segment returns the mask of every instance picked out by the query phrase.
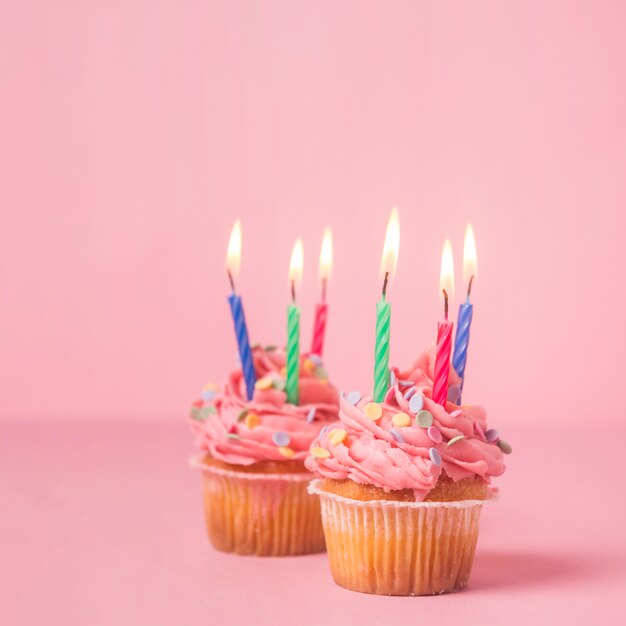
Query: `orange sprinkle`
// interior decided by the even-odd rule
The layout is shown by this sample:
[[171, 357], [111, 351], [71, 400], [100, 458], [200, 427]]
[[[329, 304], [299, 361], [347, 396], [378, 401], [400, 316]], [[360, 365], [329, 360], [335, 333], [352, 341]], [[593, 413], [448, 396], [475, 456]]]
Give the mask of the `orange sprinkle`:
[[260, 420], [259, 416], [255, 413], [250, 413], [246, 416], [245, 420], [245, 424], [250, 430], [256, 427], [260, 424]]
[[303, 368], [305, 372], [310, 373], [316, 368], [315, 363], [309, 359], [305, 359], [303, 363]]
[[220, 386], [214, 383], [206, 383], [203, 387], [203, 391], [218, 391]]
[[370, 402], [365, 405], [363, 409], [366, 416], [371, 420], [376, 421], [380, 419], [382, 415], [382, 407], [378, 403]]
[[288, 458], [292, 458], [295, 454], [294, 450], [289, 447], [278, 447], [278, 451], [285, 457]]
[[255, 386], [255, 388], [261, 390], [265, 390], [271, 388], [273, 383], [272, 379], [268, 377], [264, 377], [256, 381]]
[[410, 416], [403, 412], [400, 412], [394, 415], [392, 419], [392, 423], [394, 426], [403, 427], [409, 426], [411, 424], [411, 420]]
[[330, 456], [330, 452], [324, 448], [318, 447], [313, 447], [311, 450], [311, 455], [317, 458], [324, 459], [329, 458]]
[[328, 437], [330, 442], [334, 445], [336, 445], [342, 442], [346, 439], [347, 434], [346, 430], [342, 429], [334, 429], [330, 431]]

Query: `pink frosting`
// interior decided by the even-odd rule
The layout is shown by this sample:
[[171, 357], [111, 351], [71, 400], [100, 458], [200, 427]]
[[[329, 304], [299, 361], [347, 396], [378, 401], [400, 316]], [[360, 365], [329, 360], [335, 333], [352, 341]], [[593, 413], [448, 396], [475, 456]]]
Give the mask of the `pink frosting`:
[[[464, 405], [460, 407], [448, 401], [445, 408], [432, 401], [432, 393], [435, 352], [434, 347], [421, 355], [411, 369], [403, 373], [393, 370], [398, 382], [391, 386], [382, 405], [383, 415], [377, 422], [369, 419], [362, 410], [373, 399], [363, 396], [354, 406], [345, 396], [340, 399], [339, 422], [323, 429], [311, 446], [326, 449], [331, 455], [327, 458], [308, 457], [305, 463], [307, 468], [321, 476], [339, 480], [348, 478], [359, 484], [370, 484], [386, 490], [413, 489], [416, 500], [420, 501], [434, 488], [442, 471], [455, 481], [476, 475], [488, 483], [492, 476], [501, 475], [505, 468], [502, 452], [496, 442], [488, 442], [485, 437], [486, 417], [485, 410], [478, 406]], [[441, 433], [441, 442], [437, 443], [437, 432], [432, 430], [433, 438], [429, 435], [429, 429], [419, 425], [404, 395], [414, 385], [415, 393], [423, 395], [423, 409], [432, 413], [434, 427]], [[391, 418], [401, 411], [411, 416], [411, 425], [404, 427], [394, 426]], [[343, 428], [348, 434], [342, 443], [332, 444], [328, 437], [333, 428]], [[460, 380], [451, 367], [449, 385], [458, 384]], [[448, 446], [448, 442], [460, 434], [464, 437]], [[435, 463], [432, 456], [437, 460], [437, 451], [442, 461], [441, 467]]]
[[[284, 386], [285, 351], [280, 349], [270, 350], [255, 347], [253, 355], [257, 379], [269, 378], [275, 382], [269, 389], [255, 389], [252, 401], [246, 400], [245, 383], [241, 370], [233, 371], [223, 388], [216, 391], [214, 397], [210, 398], [211, 392], [203, 399], [196, 401], [192, 406], [191, 424], [198, 447], [218, 460], [237, 465], [249, 465], [261, 461], [305, 460], [310, 445], [322, 426], [336, 420], [338, 409], [338, 395], [336, 390], [325, 378], [326, 374], [321, 365], [305, 355], [301, 359], [300, 384], [300, 405], [288, 404]], [[259, 419], [259, 424], [250, 429], [246, 424], [244, 411], [256, 414]], [[280, 448], [286, 448], [287, 457]], [[316, 411], [311, 421], [312, 410]]]

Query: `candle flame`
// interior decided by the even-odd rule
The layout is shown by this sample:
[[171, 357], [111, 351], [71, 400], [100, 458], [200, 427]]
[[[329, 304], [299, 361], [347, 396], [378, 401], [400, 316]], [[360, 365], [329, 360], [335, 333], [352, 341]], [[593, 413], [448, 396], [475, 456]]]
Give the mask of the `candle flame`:
[[387, 273], [390, 281], [394, 277], [396, 269], [399, 250], [400, 234], [399, 218], [397, 208], [394, 207], [389, 217], [386, 233], [380, 267], [380, 275], [383, 279]]
[[463, 275], [464, 283], [468, 285], [472, 277], [475, 281], [477, 274], [477, 257], [476, 244], [473, 227], [471, 223], [468, 223], [465, 232], [463, 259]]
[[241, 227], [241, 221], [237, 219], [232, 228], [228, 245], [226, 259], [226, 268], [232, 280], [236, 280], [239, 275], [241, 259], [242, 236]]
[[452, 245], [449, 238], [445, 240], [443, 248], [442, 255], [440, 279], [440, 294], [443, 301], [444, 296], [443, 291], [446, 291], [449, 301], [454, 300], [454, 269]]
[[321, 280], [328, 280], [330, 277], [332, 272], [333, 256], [333, 252], [332, 231], [328, 226], [324, 231], [320, 252], [319, 261], [319, 276]]
[[294, 289], [300, 286], [303, 272], [303, 245], [302, 238], [298, 238], [294, 244], [291, 255], [289, 270], [289, 280], [290, 284]]

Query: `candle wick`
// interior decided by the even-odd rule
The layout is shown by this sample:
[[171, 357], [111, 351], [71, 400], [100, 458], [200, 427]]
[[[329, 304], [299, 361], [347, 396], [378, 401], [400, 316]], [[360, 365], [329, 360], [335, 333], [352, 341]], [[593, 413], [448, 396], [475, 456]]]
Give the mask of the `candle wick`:
[[295, 292], [295, 282], [293, 279], [291, 282], [291, 290], [292, 300], [295, 304], [296, 299]]
[[323, 303], [325, 303], [326, 299], [327, 284], [327, 280], [328, 279], [324, 278], [322, 280], [322, 294], [321, 298]]
[[446, 322], [448, 319], [448, 295], [446, 290], [442, 288], [442, 291], [444, 295], [444, 315]]
[[232, 292], [235, 293], [235, 286], [233, 277], [231, 272], [230, 269], [227, 269], [227, 273], [228, 277]]
[[469, 302], [470, 298], [474, 275], [471, 275], [470, 278], [468, 285], [467, 296], [467, 302]]
[[387, 290], [389, 275], [389, 271], [385, 272], [384, 280], [382, 290], [382, 295], [383, 299], [385, 299]]

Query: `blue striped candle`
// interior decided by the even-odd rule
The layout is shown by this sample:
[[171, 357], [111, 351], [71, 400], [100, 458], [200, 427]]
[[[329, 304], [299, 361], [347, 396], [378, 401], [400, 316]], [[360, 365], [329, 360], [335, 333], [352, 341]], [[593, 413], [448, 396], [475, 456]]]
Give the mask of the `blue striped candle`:
[[[465, 373], [467, 361], [467, 355], [470, 336], [470, 330], [473, 312], [473, 307], [468, 298], [465, 303], [462, 303], [459, 308], [453, 360], [453, 367], [461, 379], [461, 391], [462, 391], [465, 378]], [[459, 395], [458, 404], [461, 405], [461, 398]]]
[[256, 380], [256, 375], [249, 341], [248, 332], [243, 309], [241, 297], [233, 292], [228, 298], [232, 314], [243, 374], [245, 381], [248, 401], [252, 399]]

